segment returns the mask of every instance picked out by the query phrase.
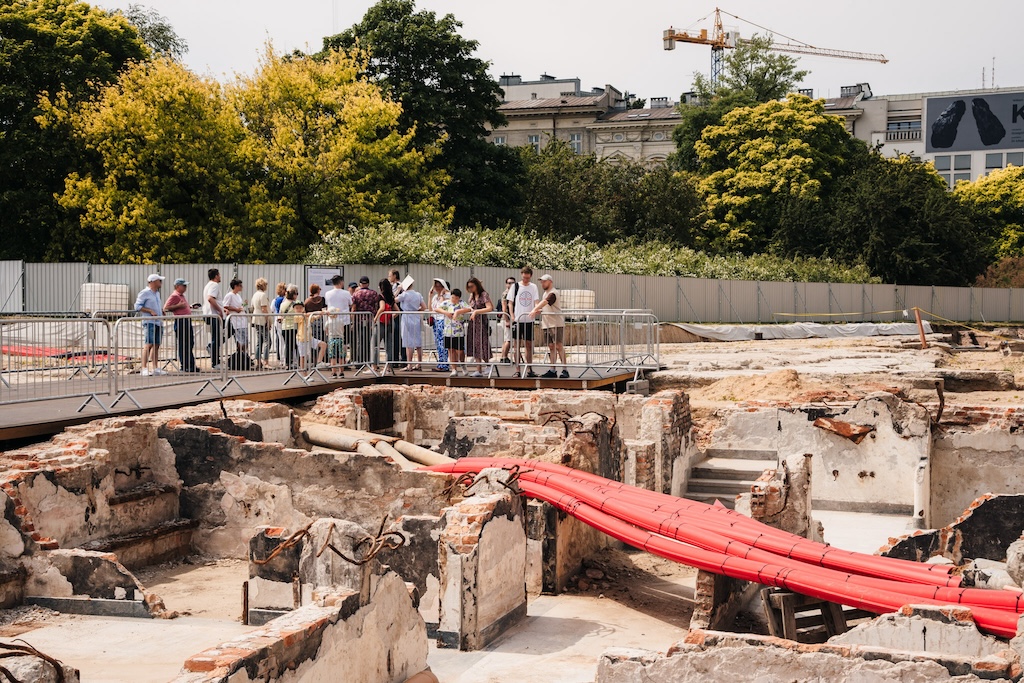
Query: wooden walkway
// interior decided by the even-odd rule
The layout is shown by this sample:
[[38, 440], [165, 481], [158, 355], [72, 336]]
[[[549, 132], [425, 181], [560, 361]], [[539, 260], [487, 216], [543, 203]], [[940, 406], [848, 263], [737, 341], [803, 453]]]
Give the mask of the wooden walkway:
[[633, 369], [603, 368], [570, 370], [572, 379], [515, 378], [511, 366], [498, 366], [493, 378], [451, 377], [448, 372], [400, 371], [377, 377], [368, 373], [356, 375], [350, 370], [343, 379], [331, 379], [329, 371], [311, 375], [307, 381], [283, 372], [268, 374], [240, 376], [226, 384], [220, 376], [211, 373], [184, 376], [174, 374], [158, 377], [129, 376], [124, 384], [129, 387], [129, 395], [117, 400], [104, 381], [96, 380], [96, 398], [102, 405], [83, 396], [70, 398], [41, 396], [37, 399], [0, 405], [0, 441], [53, 435], [69, 426], [104, 417], [136, 415], [176, 407], [204, 403], [222, 398], [273, 401], [317, 396], [340, 388], [357, 387], [379, 384], [421, 385], [528, 390], [545, 388], [574, 390], [603, 389], [622, 391], [634, 377]]

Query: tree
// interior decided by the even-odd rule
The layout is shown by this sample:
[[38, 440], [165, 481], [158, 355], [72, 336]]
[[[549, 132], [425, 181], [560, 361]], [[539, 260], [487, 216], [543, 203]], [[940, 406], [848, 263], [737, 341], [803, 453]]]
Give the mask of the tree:
[[51, 246], [50, 231], [68, 221], [53, 199], [63, 189], [65, 176], [77, 168], [83, 151], [72, 141], [67, 129], [60, 125], [41, 126], [37, 119], [41, 114], [40, 99], [44, 94], [64, 93], [63, 97], [71, 104], [83, 101], [108, 84], [131, 62], [145, 59], [149, 52], [135, 30], [121, 15], [112, 15], [75, 0], [17, 0], [0, 3], [0, 234], [20, 236], [0, 242], [0, 258], [57, 259], [66, 255]]
[[497, 224], [517, 219], [521, 196], [516, 190], [521, 181], [523, 170], [515, 150], [489, 145], [483, 138], [487, 126], [498, 127], [507, 122], [499, 110], [502, 90], [487, 72], [488, 63], [473, 56], [479, 44], [458, 34], [462, 26], [450, 13], [439, 18], [432, 11], [415, 11], [414, 0], [381, 0], [367, 11], [361, 22], [339, 34], [324, 39], [324, 53], [358, 47], [369, 52], [366, 73], [403, 106], [399, 120], [401, 130], [414, 132], [415, 146], [421, 149], [440, 143], [442, 153], [431, 160], [431, 168], [444, 170], [452, 179], [442, 195], [443, 204], [454, 206], [456, 225]]
[[793, 90], [811, 72], [797, 69], [798, 60], [791, 56], [775, 52], [771, 49], [773, 41], [770, 35], [760, 36], [755, 34], [752, 38], [743, 41], [724, 55], [722, 72], [716, 87], [712, 88], [710, 79], [699, 73], [695, 74], [694, 89], [701, 101], [710, 101], [713, 97], [731, 93], [742, 93], [755, 102], [763, 103], [783, 98]]
[[980, 223], [979, 228], [995, 237], [994, 251], [997, 258], [1024, 256], [1024, 168], [1012, 166], [993, 172], [972, 182], [958, 182], [953, 191], [954, 196], [972, 210]]
[[363, 227], [387, 220], [399, 223], [450, 223], [452, 211], [443, 207], [440, 194], [448, 179], [444, 171], [427, 168], [436, 147], [415, 148], [412, 132], [400, 133], [401, 106], [386, 98], [379, 87], [362, 76], [367, 65], [346, 53], [335, 51], [316, 59], [298, 56], [283, 61], [269, 48], [254, 76], [240, 79], [231, 90], [231, 99], [246, 129], [241, 151], [253, 171], [249, 221], [253, 230], [272, 236], [278, 253], [289, 259], [300, 259], [310, 244], [329, 231], [350, 226]]
[[825, 113], [824, 102], [799, 95], [790, 95], [786, 102], [773, 101], [752, 107], [740, 107], [726, 114], [721, 125], [707, 127], [695, 146], [702, 176], [700, 186], [706, 205], [706, 218], [701, 246], [717, 251], [739, 251], [750, 253], [765, 250], [793, 203], [816, 202], [829, 191], [835, 179], [845, 173], [851, 160], [867, 152], [866, 145], [848, 135], [840, 118]]
[[690, 245], [701, 203], [694, 180], [686, 174], [674, 174], [666, 168], [649, 169], [636, 162], [618, 163], [598, 159], [593, 155], [579, 155], [563, 140], [550, 140], [539, 153], [531, 147], [521, 148], [527, 167], [526, 198], [524, 205], [525, 225], [539, 234], [559, 236], [568, 239], [578, 237], [601, 244], [621, 239], [642, 240], [661, 240], [680, 245]]
[[121, 12], [131, 25], [135, 27], [139, 35], [155, 56], [179, 60], [188, 52], [187, 42], [177, 34], [166, 18], [155, 10], [136, 4], [130, 4], [127, 10]]
[[62, 252], [71, 258], [98, 262], [129, 263], [173, 261], [249, 260], [275, 256], [273, 236], [246, 230], [245, 171], [238, 148], [245, 132], [215, 80], [200, 78], [176, 62], [160, 59], [130, 67], [116, 84], [105, 88], [96, 100], [80, 107], [58, 102], [49, 113], [51, 119], [66, 118], [92, 161], [82, 173], [71, 172], [59, 201], [78, 221], [59, 237]]
[[678, 108], [682, 119], [672, 135], [678, 149], [671, 162], [673, 168], [695, 171], [700, 165], [693, 147], [706, 127], [720, 125], [725, 114], [738, 107], [754, 105], [779, 99], [787, 95], [808, 75], [810, 71], [797, 69], [798, 59], [771, 51], [772, 37], [755, 35], [749, 40], [740, 43], [723, 56], [723, 71], [715, 88], [711, 87], [710, 79], [699, 73], [694, 74], [693, 88], [696, 95], [696, 103], [681, 103]]
[[890, 160], [874, 152], [856, 171], [838, 183], [818, 231], [830, 244], [825, 254], [849, 262], [861, 262], [885, 282], [925, 285], [967, 285], [983, 271], [990, 260], [991, 234], [979, 229], [973, 213], [948, 191], [946, 184], [929, 164], [922, 164], [905, 157]]

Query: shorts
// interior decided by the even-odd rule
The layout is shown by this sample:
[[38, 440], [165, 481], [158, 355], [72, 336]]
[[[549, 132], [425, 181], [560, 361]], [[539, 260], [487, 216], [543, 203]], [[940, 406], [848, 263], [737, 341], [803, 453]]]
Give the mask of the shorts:
[[513, 327], [511, 324], [505, 325], [503, 323], [504, 337], [504, 343], [510, 343], [513, 339]]
[[145, 339], [144, 343], [147, 345], [160, 345], [162, 340], [163, 326], [158, 324], [145, 324]]
[[298, 353], [302, 356], [308, 356], [313, 348], [313, 343], [312, 339], [311, 341], [298, 341], [297, 344]]
[[559, 327], [543, 328], [543, 339], [545, 345], [558, 344], [562, 344], [564, 339], [564, 326], [557, 326]]
[[249, 332], [248, 327], [239, 327], [235, 326], [233, 329], [233, 336], [236, 343], [243, 346], [248, 344], [248, 340]]
[[456, 337], [450, 337], [446, 336], [444, 339], [444, 347], [449, 350], [464, 351], [466, 346], [465, 344], [466, 340], [465, 337], [460, 336]]
[[343, 338], [339, 337], [331, 337], [328, 341], [328, 358], [332, 360], [344, 360], [344, 354], [345, 342]]
[[533, 342], [534, 338], [534, 322], [523, 323], [525, 322], [514, 323], [512, 338], [529, 342]]

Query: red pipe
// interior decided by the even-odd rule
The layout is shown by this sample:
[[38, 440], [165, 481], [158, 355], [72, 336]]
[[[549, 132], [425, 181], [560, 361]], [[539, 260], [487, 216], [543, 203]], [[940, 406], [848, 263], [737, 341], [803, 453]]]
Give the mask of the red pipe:
[[[536, 482], [520, 480], [520, 487], [527, 495], [547, 502], [600, 531], [631, 545], [669, 559], [733, 578], [782, 588], [820, 599], [848, 605], [877, 613], [892, 612], [907, 604], [918, 603], [944, 605], [941, 601], [912, 597], [901, 593], [858, 586], [816, 574], [815, 567], [807, 565], [796, 568], [759, 562], [712, 552], [683, 544], [678, 541], [640, 530], [573, 497]], [[1015, 613], [983, 607], [972, 608], [976, 623], [983, 630], [1005, 637], [1016, 636], [1017, 617]]]
[[945, 604], [963, 604], [1012, 610], [1024, 613], [1024, 594], [982, 589], [968, 589], [900, 582], [899, 578], [867, 576], [851, 572], [843, 572], [816, 564], [808, 563], [788, 555], [781, 555], [757, 548], [742, 542], [723, 538], [717, 530], [691, 525], [684, 526], [681, 518], [672, 526], [647, 518], [649, 511], [618, 501], [602, 501], [600, 495], [582, 484], [562, 481], [555, 477], [544, 477], [540, 482], [530, 473], [522, 474], [520, 481], [528, 481], [568, 495], [604, 513], [647, 531], [683, 542], [702, 549], [766, 563], [775, 563], [785, 558], [797, 559], [801, 565], [817, 571], [830, 579], [939, 601]]

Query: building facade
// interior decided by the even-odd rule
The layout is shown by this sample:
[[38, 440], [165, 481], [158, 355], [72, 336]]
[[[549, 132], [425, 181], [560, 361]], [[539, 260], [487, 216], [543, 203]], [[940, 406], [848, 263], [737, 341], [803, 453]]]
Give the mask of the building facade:
[[1024, 88], [1003, 88], [879, 96], [874, 96], [866, 83], [843, 88], [840, 97], [826, 100], [826, 110], [843, 118], [848, 132], [880, 150], [883, 155], [893, 157], [903, 154], [932, 163], [950, 187], [962, 180], [971, 181], [1007, 166], [1024, 166]]
[[507, 120], [507, 125], [488, 131], [487, 139], [495, 145], [531, 146], [539, 151], [553, 139], [567, 142], [577, 154], [591, 154], [614, 161], [637, 161], [651, 165], [663, 164], [674, 149], [672, 133], [680, 118], [673, 103], [667, 98], [653, 98], [648, 109], [628, 109], [629, 96], [611, 85], [586, 91], [580, 90], [580, 79], [558, 79], [544, 74], [539, 81], [524, 81], [517, 75], [505, 75], [498, 80], [506, 98], [500, 107]]

